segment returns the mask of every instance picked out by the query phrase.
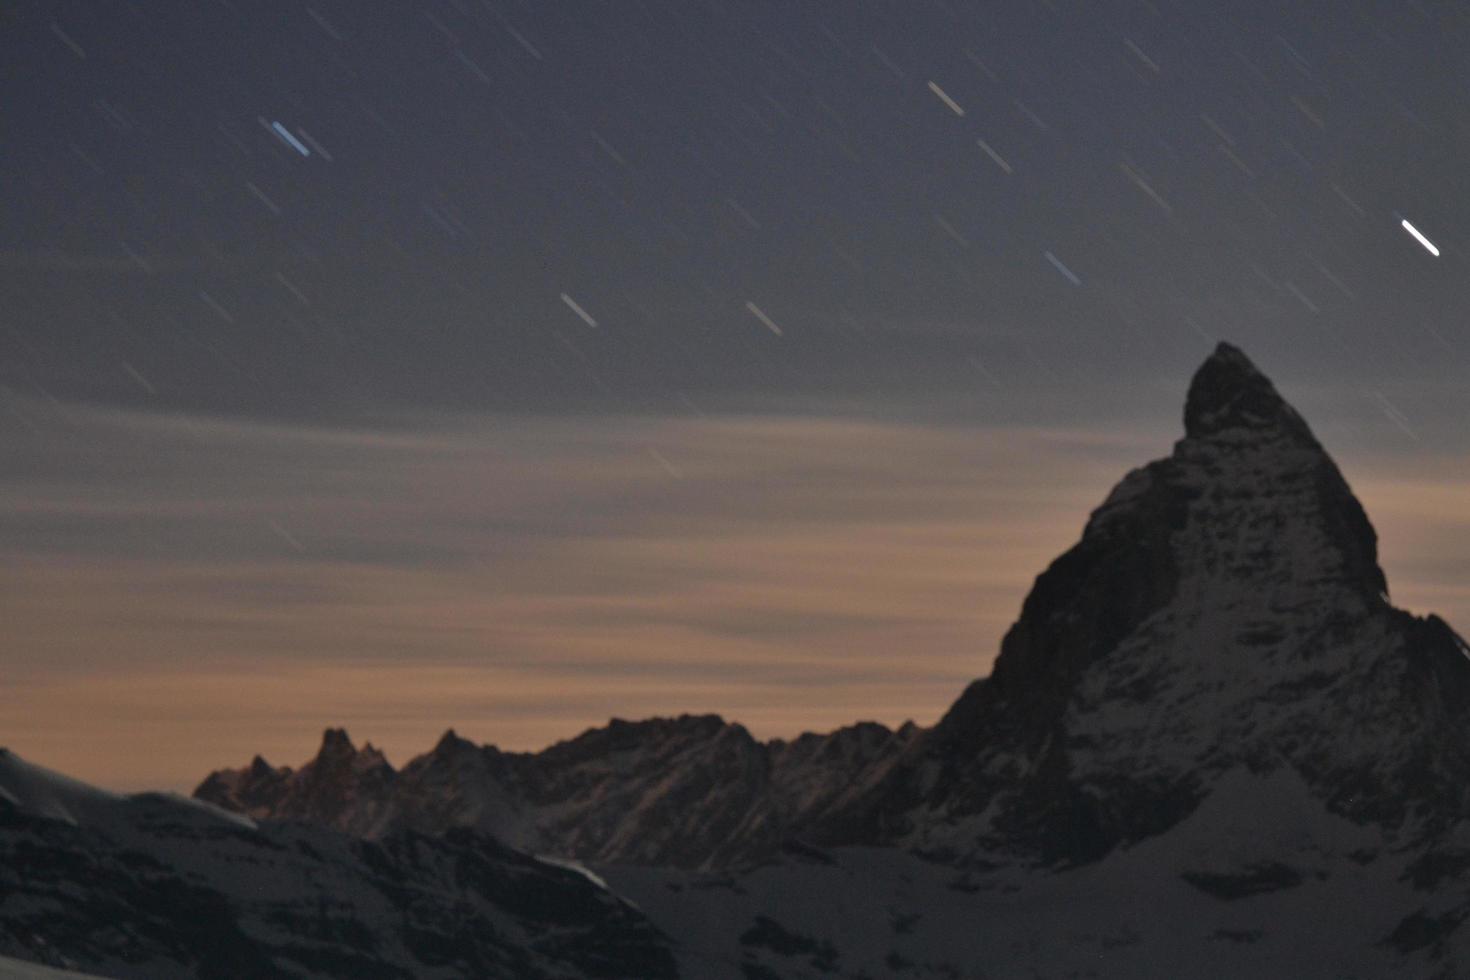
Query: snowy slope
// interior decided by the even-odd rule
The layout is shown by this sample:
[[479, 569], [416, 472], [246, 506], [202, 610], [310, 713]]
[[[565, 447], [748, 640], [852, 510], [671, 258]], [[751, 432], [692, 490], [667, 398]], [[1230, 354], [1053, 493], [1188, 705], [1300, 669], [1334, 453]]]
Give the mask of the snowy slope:
[[94, 980], [96, 975], [57, 969], [26, 961], [0, 956], [0, 980]]
[[393, 834], [371, 843], [325, 828], [302, 824], [261, 826], [203, 803], [157, 794], [122, 797], [100, 792], [5, 753], [0, 759], [0, 955], [113, 977], [366, 976], [463, 977], [671, 977], [676, 974], [665, 941], [638, 912], [578, 871], [543, 863], [466, 829], [432, 839], [411, 833]]
[[[666, 931], [683, 939], [679, 954], [684, 975], [703, 978], [966, 977], [1007, 978], [1138, 977], [1376, 978], [1466, 976], [1470, 961], [1463, 941], [1437, 950], [1431, 923], [1443, 912], [1405, 876], [1411, 861], [1383, 851], [1377, 832], [1328, 813], [1303, 782], [1283, 772], [1264, 777], [1236, 771], [1224, 778], [1207, 801], [1170, 833], [1121, 849], [1086, 867], [1052, 872], [1007, 865], [986, 870], [964, 870], [920, 859], [895, 848], [828, 851], [829, 861], [788, 858], [756, 870], [718, 875], [664, 869], [608, 868], [601, 872]], [[1469, 906], [1462, 887], [1451, 912], [1462, 916]]]

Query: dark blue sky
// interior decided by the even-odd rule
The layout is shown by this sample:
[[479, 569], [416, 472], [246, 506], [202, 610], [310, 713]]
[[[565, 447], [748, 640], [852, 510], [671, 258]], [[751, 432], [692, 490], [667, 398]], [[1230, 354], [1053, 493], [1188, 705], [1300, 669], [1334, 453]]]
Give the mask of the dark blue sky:
[[[682, 412], [686, 405], [923, 407], [1007, 422], [1126, 403], [1128, 389], [1186, 373], [1218, 337], [1233, 339], [1278, 373], [1313, 384], [1392, 392], [1398, 411], [1448, 438], [1465, 423], [1465, 230], [1470, 211], [1470, 15], [1461, 3], [627, 3], [389, 2], [215, 3], [6, 3], [0, 43], [4, 69], [0, 381], [16, 392], [214, 412], [362, 416], [431, 405], [476, 409]], [[1434, 260], [1398, 226], [1408, 216], [1443, 252]], [[270, 130], [277, 121], [310, 155]]]

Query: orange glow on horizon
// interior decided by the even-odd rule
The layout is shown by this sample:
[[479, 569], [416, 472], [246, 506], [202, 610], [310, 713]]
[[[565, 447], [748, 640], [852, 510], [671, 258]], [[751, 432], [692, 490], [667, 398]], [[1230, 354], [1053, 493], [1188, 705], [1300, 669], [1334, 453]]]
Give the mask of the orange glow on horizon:
[[[1168, 452], [1169, 436], [1032, 429], [913, 427], [829, 419], [626, 420], [599, 431], [564, 421], [385, 438], [234, 424], [209, 430], [148, 420], [147, 438], [189, 446], [202, 439], [221, 455], [187, 458], [200, 471], [180, 486], [169, 473], [150, 483], [0, 499], [0, 509], [46, 520], [157, 528], [153, 549], [127, 537], [66, 549], [14, 551], [0, 567], [0, 607], [9, 645], [0, 726], [6, 744], [34, 761], [108, 787], [191, 789], [210, 769], [245, 764], [254, 753], [293, 767], [314, 753], [322, 728], [338, 725], [386, 750], [396, 765], [429, 748], [445, 728], [510, 749], [535, 749], [616, 717], [716, 712], [769, 739], [861, 721], [934, 723], [969, 680], [985, 674], [1035, 575], [1077, 539], [1087, 516], [1128, 468]], [[1397, 604], [1470, 622], [1470, 588], [1461, 585], [1470, 539], [1462, 466], [1419, 476], [1350, 479], [1379, 531], [1382, 557]], [[247, 480], [228, 480], [237, 454], [252, 460]], [[193, 555], [177, 541], [202, 537], [213, 553]], [[108, 438], [118, 422], [112, 417], [90, 420]], [[299, 547], [271, 533], [276, 522]]]

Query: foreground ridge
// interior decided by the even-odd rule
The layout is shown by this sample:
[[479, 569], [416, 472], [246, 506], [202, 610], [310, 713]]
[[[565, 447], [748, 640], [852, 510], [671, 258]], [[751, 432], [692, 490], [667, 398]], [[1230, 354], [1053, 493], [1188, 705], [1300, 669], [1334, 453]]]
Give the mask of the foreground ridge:
[[405, 831], [370, 842], [306, 823], [259, 823], [206, 804], [169, 794], [107, 794], [0, 750], [0, 976], [7, 976], [5, 956], [112, 977], [150, 978], [315, 976], [382, 977], [673, 978], [679, 974], [667, 940], [643, 915], [580, 871], [536, 860], [463, 827], [434, 838]]

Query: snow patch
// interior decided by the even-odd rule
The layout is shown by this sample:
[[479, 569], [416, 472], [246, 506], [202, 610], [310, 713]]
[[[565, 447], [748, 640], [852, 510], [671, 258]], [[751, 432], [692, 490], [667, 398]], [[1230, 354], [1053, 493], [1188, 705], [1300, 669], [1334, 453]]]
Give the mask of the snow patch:
[[13, 752], [6, 751], [0, 758], [0, 789], [12, 804], [33, 815], [61, 821], [76, 826], [82, 823], [106, 819], [126, 798], [99, 789], [46, 768], [23, 760]]
[[612, 889], [604, 879], [597, 874], [581, 864], [573, 860], [546, 855], [533, 855], [534, 859], [542, 863], [574, 872], [579, 874], [600, 889], [611, 893]]
[[86, 974], [53, 968], [38, 964], [2, 956], [0, 956], [0, 980], [87, 980], [97, 975]]
[[258, 824], [248, 816], [228, 810], [211, 803], [185, 796], [175, 792], [157, 792], [137, 795], [134, 799], [156, 799], [169, 805], [189, 809], [247, 830], [258, 830]]

